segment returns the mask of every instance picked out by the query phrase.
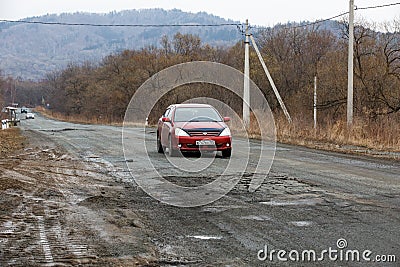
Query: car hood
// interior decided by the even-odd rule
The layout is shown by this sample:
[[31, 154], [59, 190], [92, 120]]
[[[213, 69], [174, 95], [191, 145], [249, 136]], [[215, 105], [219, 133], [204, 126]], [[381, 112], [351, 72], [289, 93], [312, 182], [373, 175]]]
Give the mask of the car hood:
[[202, 131], [217, 130], [221, 130], [227, 127], [227, 125], [223, 122], [176, 122], [175, 125], [175, 127], [184, 129], [185, 130], [197, 130]]

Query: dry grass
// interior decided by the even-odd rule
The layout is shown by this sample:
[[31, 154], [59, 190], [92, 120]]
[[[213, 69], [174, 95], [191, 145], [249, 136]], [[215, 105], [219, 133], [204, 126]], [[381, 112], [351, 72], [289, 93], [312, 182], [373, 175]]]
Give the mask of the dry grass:
[[381, 117], [375, 121], [367, 120], [355, 120], [352, 127], [348, 129], [346, 122], [342, 121], [329, 121], [323, 125], [319, 125], [316, 130], [312, 126], [301, 119], [294, 119], [291, 125], [283, 118], [276, 119], [277, 133], [277, 138], [280, 142], [289, 143], [307, 146], [312, 146], [324, 144], [328, 147], [336, 147], [348, 145], [362, 147], [369, 149], [400, 152], [400, 133], [398, 129], [400, 125], [395, 119]]
[[67, 115], [40, 107], [36, 107], [35, 110], [36, 111], [49, 118], [55, 119], [57, 120], [75, 123], [86, 124], [100, 124], [105, 125], [122, 126], [122, 122], [117, 122], [111, 121], [108, 119], [104, 119], [96, 117], [95, 116], [91, 117], [75, 115]]
[[19, 128], [14, 127], [4, 130], [0, 130], [0, 156], [2, 157], [7, 155], [11, 153], [16, 150], [20, 149], [24, 147], [25, 139], [21, 134]]

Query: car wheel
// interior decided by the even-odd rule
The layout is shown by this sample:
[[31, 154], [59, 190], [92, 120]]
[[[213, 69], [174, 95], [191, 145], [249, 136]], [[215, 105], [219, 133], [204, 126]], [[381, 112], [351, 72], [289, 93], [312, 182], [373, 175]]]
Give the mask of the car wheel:
[[177, 150], [173, 149], [172, 140], [170, 135], [169, 137], [169, 142], [168, 153], [170, 157], [176, 157], [178, 154]]
[[222, 157], [227, 158], [231, 157], [231, 149], [225, 149], [227, 150], [222, 150]]
[[157, 134], [157, 149], [158, 153], [164, 153], [164, 149], [161, 143], [161, 140], [159, 134]]

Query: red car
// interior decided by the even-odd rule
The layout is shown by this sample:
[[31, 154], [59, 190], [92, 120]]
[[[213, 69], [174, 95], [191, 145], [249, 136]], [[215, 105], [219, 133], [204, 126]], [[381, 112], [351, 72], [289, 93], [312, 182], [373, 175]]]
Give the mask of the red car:
[[177, 156], [180, 152], [221, 151], [223, 157], [230, 157], [232, 148], [232, 139], [230, 130], [225, 123], [231, 120], [228, 116], [223, 118], [213, 106], [204, 104], [176, 104], [168, 107], [158, 122], [157, 135], [157, 149], [159, 153], [164, 153], [168, 146], [168, 152], [170, 156]]

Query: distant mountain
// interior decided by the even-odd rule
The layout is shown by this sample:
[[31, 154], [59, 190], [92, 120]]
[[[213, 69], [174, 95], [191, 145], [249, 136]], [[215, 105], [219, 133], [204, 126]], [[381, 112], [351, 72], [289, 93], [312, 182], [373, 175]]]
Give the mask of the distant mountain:
[[[42, 79], [46, 73], [65, 67], [69, 62], [98, 61], [107, 55], [127, 49], [139, 49], [150, 45], [159, 46], [162, 35], [166, 34], [171, 39], [176, 32], [196, 34], [201, 38], [202, 42], [221, 46], [232, 45], [241, 39], [241, 35], [235, 26], [209, 27], [105, 27], [50, 25], [10, 23], [2, 22], [0, 26], [0, 69], [4, 74], [27, 79]], [[209, 24], [234, 23], [234, 21], [228, 20], [202, 12], [198, 13], [183, 12], [179, 10], [147, 9], [143, 10], [130, 10], [105, 14], [82, 13], [64, 14], [56, 15], [52, 14], [24, 19], [30, 21], [95, 24]]]

